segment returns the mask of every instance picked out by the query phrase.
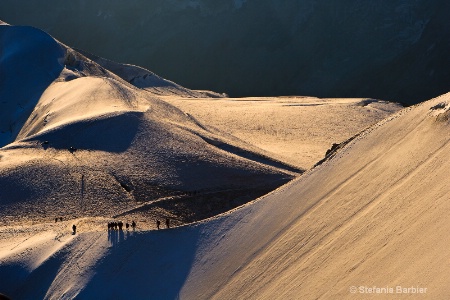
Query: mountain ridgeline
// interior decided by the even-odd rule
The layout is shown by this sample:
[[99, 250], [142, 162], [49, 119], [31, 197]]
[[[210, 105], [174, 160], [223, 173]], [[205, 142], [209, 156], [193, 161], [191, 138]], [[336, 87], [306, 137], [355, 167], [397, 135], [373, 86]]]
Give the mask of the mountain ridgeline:
[[[143, 213], [153, 209], [166, 211], [168, 206], [181, 208], [190, 222], [222, 212], [258, 197], [289, 181], [303, 171], [265, 156], [244, 142], [232, 140], [210, 131], [187, 114], [162, 100], [163, 96], [191, 97], [211, 95], [217, 97], [221, 95], [189, 90], [142, 68], [114, 63], [92, 55], [98, 63], [59, 42], [43, 31], [29, 26], [0, 25], [0, 32], [0, 182], [0, 217], [17, 218], [24, 215], [36, 219], [44, 219], [51, 215], [77, 216], [90, 214], [104, 216]], [[199, 207], [209, 213], [199, 218], [186, 210], [186, 206]], [[257, 189], [250, 191], [247, 187], [252, 181]]]

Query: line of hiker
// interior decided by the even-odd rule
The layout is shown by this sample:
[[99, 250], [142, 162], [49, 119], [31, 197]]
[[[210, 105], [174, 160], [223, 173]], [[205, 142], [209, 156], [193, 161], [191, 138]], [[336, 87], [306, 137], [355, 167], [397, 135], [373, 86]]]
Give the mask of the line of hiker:
[[[166, 227], [169, 228], [170, 228], [170, 219], [168, 218], [166, 218]], [[161, 224], [161, 223], [157, 218], [156, 222], [157, 228], [159, 231]]]
[[[117, 230], [122, 231], [124, 225], [122, 221], [117, 222], [113, 221], [115, 222], [110, 222], [107, 224], [108, 228], [108, 230]], [[132, 229], [135, 230], [136, 226], [136, 222], [133, 220], [131, 224]], [[130, 225], [128, 222], [124, 224], [127, 230], [128, 230], [130, 226]]]

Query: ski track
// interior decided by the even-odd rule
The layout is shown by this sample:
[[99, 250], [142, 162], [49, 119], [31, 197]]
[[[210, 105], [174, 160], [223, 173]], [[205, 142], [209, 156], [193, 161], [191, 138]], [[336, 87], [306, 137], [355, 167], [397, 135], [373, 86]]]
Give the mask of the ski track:
[[[48, 296], [52, 294], [52, 291], [61, 291], [63, 286], [67, 286], [67, 282], [76, 281], [85, 276], [87, 276], [89, 278], [83, 278], [88, 281], [90, 276], [94, 274], [86, 274], [86, 272], [92, 272], [92, 267], [101, 257], [89, 255], [90, 252], [96, 255], [102, 254], [97, 249], [91, 250], [94, 248], [98, 248], [105, 244], [102, 238], [103, 232], [96, 233], [88, 233], [79, 235], [71, 240], [71, 244], [65, 246], [67, 247], [63, 250], [69, 253], [66, 255], [73, 256], [65, 262], [63, 266], [58, 272], [51, 286], [49, 287], [45, 298], [56, 299], [56, 298]], [[76, 294], [63, 294], [60, 299], [69, 299], [76, 298]], [[82, 282], [79, 282], [80, 286], [76, 290], [78, 293], [83, 287]], [[73, 293], [73, 289], [69, 290]]]

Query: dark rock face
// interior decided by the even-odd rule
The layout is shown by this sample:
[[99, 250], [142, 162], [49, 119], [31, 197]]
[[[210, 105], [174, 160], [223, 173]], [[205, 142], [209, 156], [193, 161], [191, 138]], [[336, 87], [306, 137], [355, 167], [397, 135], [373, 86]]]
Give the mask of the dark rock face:
[[150, 1], [140, 0], [60, 1], [54, 0], [32, 3], [21, 0], [3, 0], [0, 4], [1, 16], [7, 23], [35, 25], [68, 44], [114, 60], [143, 66], [184, 86], [195, 89], [208, 89], [228, 93], [232, 96], [279, 95], [297, 94], [324, 97], [370, 97], [409, 103], [416, 103], [446, 92], [450, 89], [448, 81], [450, 73], [450, 23], [448, 19], [450, 3], [443, 0], [388, 0], [372, 1], [356, 0], [334, 1], [301, 0], [271, 1], [239, 0], [216, 1], [196, 0], [191, 1], [167, 0]]

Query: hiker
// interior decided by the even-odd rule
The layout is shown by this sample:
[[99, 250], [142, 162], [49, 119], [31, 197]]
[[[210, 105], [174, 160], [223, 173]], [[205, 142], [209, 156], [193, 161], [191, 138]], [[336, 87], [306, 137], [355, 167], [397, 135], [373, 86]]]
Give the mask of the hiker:
[[169, 218], [166, 218], [166, 224], [167, 228], [170, 228], [170, 222]]
[[118, 224], [119, 230], [122, 231], [123, 226], [123, 222], [121, 221], [119, 221]]
[[108, 222], [107, 227], [108, 225], [108, 232], [111, 228], [111, 222]]
[[114, 229], [115, 230], [119, 229], [118, 228], [118, 223], [116, 222], [113, 223]]
[[61, 217], [59, 218], [62, 223], [63, 219], [63, 218]]
[[128, 222], [125, 224], [126, 226], [127, 231], [129, 228], [129, 223]]
[[55, 218], [55, 224], [58, 220], [58, 218]]
[[133, 229], [134, 230], [135, 230], [136, 224], [137, 223], [133, 220], [131, 225]]
[[77, 234], [76, 233], [76, 226], [75, 223], [72, 227], [73, 231], [73, 235]]
[[160, 227], [160, 221], [158, 220], [156, 222], [157, 228], [159, 231]]

